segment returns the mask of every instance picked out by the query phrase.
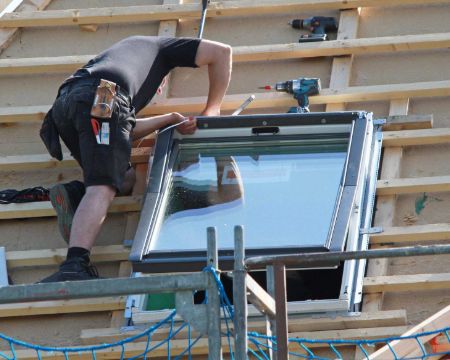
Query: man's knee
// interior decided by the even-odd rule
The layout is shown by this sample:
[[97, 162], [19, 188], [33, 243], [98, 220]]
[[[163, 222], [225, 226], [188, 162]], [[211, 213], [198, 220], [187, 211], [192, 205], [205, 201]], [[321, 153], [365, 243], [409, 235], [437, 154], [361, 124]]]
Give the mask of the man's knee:
[[122, 188], [119, 193], [121, 195], [127, 195], [131, 194], [133, 188], [136, 181], [136, 175], [135, 171], [133, 167], [130, 167], [125, 174], [123, 183]]
[[96, 198], [100, 199], [107, 200], [110, 202], [114, 199], [115, 196], [117, 191], [116, 190], [113, 186], [107, 185], [92, 185], [94, 186], [90, 186], [86, 187], [86, 192], [85, 196], [92, 198]]

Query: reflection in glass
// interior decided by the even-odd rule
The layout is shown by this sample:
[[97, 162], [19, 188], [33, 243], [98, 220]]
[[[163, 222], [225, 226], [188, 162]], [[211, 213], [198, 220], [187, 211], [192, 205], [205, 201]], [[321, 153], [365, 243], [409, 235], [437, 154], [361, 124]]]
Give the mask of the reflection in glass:
[[336, 144], [259, 146], [253, 143], [248, 145], [234, 146], [225, 146], [219, 149], [210, 149], [205, 146], [198, 146], [194, 149], [182, 148], [177, 155], [169, 185], [165, 211], [161, 219], [160, 230], [152, 240], [150, 250], [204, 250], [206, 246], [206, 227], [217, 226], [220, 249], [233, 248], [233, 229], [236, 224], [244, 225], [246, 248], [297, 247], [309, 247], [324, 246], [329, 231], [346, 157], [347, 144]]

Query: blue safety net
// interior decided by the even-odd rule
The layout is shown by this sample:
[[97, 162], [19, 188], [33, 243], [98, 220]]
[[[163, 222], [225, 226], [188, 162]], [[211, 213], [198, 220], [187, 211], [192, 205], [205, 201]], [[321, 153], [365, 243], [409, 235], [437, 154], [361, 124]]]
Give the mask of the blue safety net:
[[[116, 342], [97, 345], [70, 347], [58, 347], [42, 346], [15, 339], [0, 333], [0, 340], [6, 343], [8, 348], [0, 351], [0, 359], [13, 360], [24, 358], [61, 358], [70, 359], [78, 357], [77, 355], [89, 356], [94, 360], [105, 357], [105, 352], [110, 359], [113, 352], [116, 359], [143, 359], [167, 356], [168, 359], [193, 359], [193, 349], [203, 336], [192, 337], [191, 326], [187, 323], [175, 323], [176, 312], [174, 309], [167, 317], [138, 334]], [[291, 358], [324, 360], [339, 359], [345, 359], [345, 355], [340, 349], [350, 346], [359, 348], [362, 354], [362, 358], [368, 359], [374, 348], [387, 344], [388, 348], [385, 358], [394, 359], [426, 359], [436, 356], [450, 355], [450, 327], [408, 336], [366, 340], [321, 340], [294, 338], [289, 339], [289, 353]], [[234, 315], [233, 308], [226, 295], [225, 290], [215, 270], [211, 267], [207, 267], [204, 271], [210, 272], [215, 278], [220, 296], [222, 317], [224, 323], [222, 336], [227, 339], [227, 346], [223, 349], [229, 359], [234, 359], [231, 323]], [[248, 359], [270, 359], [270, 352], [277, 350], [276, 338], [253, 332], [248, 333], [249, 346]], [[413, 341], [416, 345], [414, 355], [407, 356], [397, 353], [396, 347], [391, 345], [393, 341]], [[178, 338], [184, 339], [182, 350], [179, 344], [174, 345]], [[428, 341], [431, 339], [439, 339], [439, 341]]]

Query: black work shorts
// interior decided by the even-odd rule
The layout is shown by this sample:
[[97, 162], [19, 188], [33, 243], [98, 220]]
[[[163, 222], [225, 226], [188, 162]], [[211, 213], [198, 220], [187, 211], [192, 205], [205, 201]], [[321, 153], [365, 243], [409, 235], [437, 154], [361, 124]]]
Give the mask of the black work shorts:
[[99, 79], [80, 79], [65, 85], [60, 89], [58, 96], [53, 105], [53, 117], [60, 136], [70, 151], [72, 155], [78, 162], [83, 170], [85, 186], [102, 185], [109, 185], [121, 192], [125, 174], [130, 166], [131, 144], [130, 133], [136, 122], [134, 110], [131, 106], [128, 98], [122, 95], [117, 95], [112, 117], [108, 119], [96, 119], [101, 127], [103, 122], [108, 122], [110, 130], [109, 145], [98, 144], [91, 121], [90, 113], [95, 93]]

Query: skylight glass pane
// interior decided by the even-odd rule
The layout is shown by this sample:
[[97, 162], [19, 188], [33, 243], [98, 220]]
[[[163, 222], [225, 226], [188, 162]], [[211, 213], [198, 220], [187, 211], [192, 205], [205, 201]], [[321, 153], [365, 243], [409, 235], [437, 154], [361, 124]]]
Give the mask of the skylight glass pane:
[[338, 142], [333, 144], [300, 145], [282, 144], [268, 146], [255, 143], [236, 145], [225, 144], [218, 149], [211, 146], [198, 145], [194, 148], [181, 148], [176, 159], [169, 185], [169, 190], [164, 202], [165, 210], [160, 219], [160, 230], [152, 240], [150, 246], [151, 251], [164, 250], [204, 250], [206, 246], [206, 228], [215, 225], [218, 229], [220, 249], [233, 248], [233, 229], [235, 225], [245, 225], [246, 248], [307, 247], [323, 247], [326, 242], [338, 192], [346, 157], [347, 143]]

